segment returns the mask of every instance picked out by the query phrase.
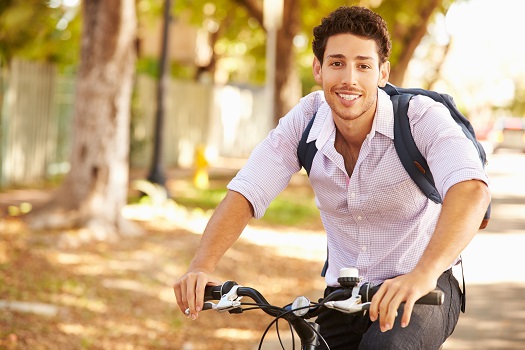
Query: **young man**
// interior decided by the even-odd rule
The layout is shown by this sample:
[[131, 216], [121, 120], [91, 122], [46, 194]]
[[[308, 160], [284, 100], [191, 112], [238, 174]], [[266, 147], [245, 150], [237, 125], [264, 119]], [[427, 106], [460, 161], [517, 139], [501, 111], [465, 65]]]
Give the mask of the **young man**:
[[[194, 320], [202, 307], [204, 286], [213, 280], [212, 274], [220, 258], [236, 240], [252, 217], [261, 218], [270, 203], [288, 183], [292, 175], [300, 170], [297, 154], [297, 147], [302, 134], [311, 117], [317, 113], [308, 139], [316, 139], [317, 152], [310, 171], [310, 179], [326, 231], [329, 251], [329, 267], [326, 274], [327, 291], [336, 286], [339, 270], [344, 267], [357, 267], [363, 280], [381, 286], [367, 315], [345, 315], [336, 311], [328, 311], [318, 317], [322, 334], [332, 349], [438, 349], [455, 328], [460, 310], [460, 288], [450, 269], [458, 260], [459, 255], [476, 233], [489, 202], [488, 180], [478, 158], [477, 151], [450, 116], [446, 108], [426, 97], [416, 96], [410, 101], [409, 116], [414, 140], [429, 164], [438, 190], [444, 199], [442, 206], [430, 201], [417, 187], [403, 167], [394, 148], [393, 137], [394, 110], [388, 95], [378, 88], [387, 84], [390, 69], [389, 58], [391, 44], [385, 21], [378, 15], [363, 7], [341, 7], [326, 17], [314, 31], [313, 49], [314, 53], [313, 74], [323, 90], [304, 97], [254, 151], [246, 165], [228, 185], [229, 192], [210, 220], [187, 273], [175, 282], [174, 289], [178, 304], [183, 312], [188, 307]], [[414, 305], [415, 300], [437, 287], [445, 292], [445, 303], [441, 307]]]

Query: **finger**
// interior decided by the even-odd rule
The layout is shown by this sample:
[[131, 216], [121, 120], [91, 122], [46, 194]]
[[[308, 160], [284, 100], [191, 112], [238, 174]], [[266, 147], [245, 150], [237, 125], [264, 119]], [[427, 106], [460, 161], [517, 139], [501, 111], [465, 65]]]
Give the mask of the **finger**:
[[187, 302], [184, 301], [183, 298], [181, 290], [180, 282], [178, 281], [174, 284], [173, 288], [176, 300], [179, 307], [183, 314], [188, 307]]
[[197, 313], [201, 311], [203, 307], [205, 286], [207, 285], [208, 279], [206, 278], [202, 278], [202, 276], [198, 276], [196, 283], [195, 294], [196, 292], [196, 311]]
[[401, 321], [401, 327], [405, 327], [408, 326], [409, 322], [410, 322], [411, 316], [415, 302], [414, 298], [409, 298], [405, 303], [404, 307], [403, 314]]
[[401, 301], [394, 297], [394, 298], [390, 299], [388, 303], [386, 303], [385, 298], [382, 302], [380, 308], [381, 317], [380, 318], [380, 328], [383, 333], [392, 329], [397, 315], [397, 311], [401, 302]]
[[189, 306], [188, 305], [186, 291], [186, 276], [183, 276], [182, 278], [177, 281], [174, 285], [174, 291], [177, 302], [179, 306], [179, 307], [183, 313], [187, 310]]
[[188, 307], [190, 311], [190, 316], [194, 321], [197, 317], [196, 306], [196, 297], [195, 293], [196, 277], [193, 275], [189, 275], [187, 280], [186, 287], [186, 294]]
[[379, 307], [381, 303], [385, 293], [386, 289], [381, 286], [374, 296], [371, 301], [371, 304], [369, 310], [369, 316], [371, 321], [374, 322], [378, 319], [379, 315]]
[[397, 314], [397, 310], [402, 300], [397, 300], [397, 288], [393, 285], [388, 284], [385, 288], [388, 286], [388, 290], [385, 290], [384, 294], [379, 304], [378, 311], [380, 315], [379, 320], [380, 324], [380, 328], [382, 332], [386, 332], [392, 328]]
[[377, 298], [374, 296], [371, 301], [371, 303], [369, 309], [369, 317], [372, 322], [374, 322], [378, 319], [379, 313], [379, 304], [381, 299]]

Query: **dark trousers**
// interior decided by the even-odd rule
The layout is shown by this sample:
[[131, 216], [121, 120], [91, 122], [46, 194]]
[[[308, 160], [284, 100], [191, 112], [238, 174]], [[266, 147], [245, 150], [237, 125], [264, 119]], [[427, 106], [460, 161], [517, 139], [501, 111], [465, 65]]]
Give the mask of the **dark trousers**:
[[[319, 315], [316, 322], [321, 325], [321, 334], [327, 342], [331, 350], [339, 349], [374, 350], [400, 349], [405, 350], [437, 350], [452, 333], [458, 321], [461, 304], [461, 292], [458, 282], [450, 271], [445, 271], [438, 280], [437, 287], [443, 291], [446, 297], [442, 306], [426, 305], [414, 305], [410, 323], [405, 329], [400, 326], [403, 307], [401, 306], [392, 329], [384, 333], [380, 330], [378, 321], [371, 322], [368, 314], [345, 314], [332, 310], [327, 310]], [[320, 349], [327, 349], [323, 344]]]

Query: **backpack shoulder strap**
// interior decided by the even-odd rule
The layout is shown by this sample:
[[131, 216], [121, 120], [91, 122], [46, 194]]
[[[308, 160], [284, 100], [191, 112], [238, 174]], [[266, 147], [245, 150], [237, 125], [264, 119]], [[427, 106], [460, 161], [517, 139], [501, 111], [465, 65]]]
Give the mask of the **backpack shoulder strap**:
[[435, 186], [434, 180], [427, 163], [425, 159], [421, 154], [415, 143], [411, 132], [408, 114], [408, 106], [413, 94], [398, 94], [390, 95], [393, 104], [394, 116], [394, 145], [399, 158], [408, 174], [426, 196], [436, 203], [442, 203], [442, 199]]
[[297, 152], [298, 157], [300, 164], [306, 171], [309, 176], [314, 157], [317, 151], [317, 148], [315, 144], [315, 140], [308, 143], [307, 142], [308, 137], [314, 121], [316, 115], [315, 113], [309, 122], [303, 133], [298, 145]]
[[[452, 117], [461, 128], [466, 137], [472, 141], [478, 152], [480, 160], [485, 167], [487, 161], [487, 157], [482, 145], [476, 138], [474, 130], [469, 120], [458, 110], [452, 97], [446, 94], [438, 93], [434, 91], [417, 88], [400, 88], [388, 83], [382, 89], [390, 95], [394, 108], [395, 121], [394, 124], [394, 141], [397, 152], [406, 170], [414, 181], [427, 197], [437, 203], [441, 203], [442, 199], [435, 188], [435, 184], [427, 164], [414, 143], [408, 120], [408, 103], [410, 99], [402, 98], [401, 96], [425, 95], [442, 104], [450, 111]], [[491, 213], [491, 204], [489, 204], [482, 222], [479, 229], [484, 229], [487, 225], [490, 219]], [[416, 166], [425, 179], [421, 179], [421, 175], [414, 171], [413, 165]], [[406, 159], [408, 153], [412, 158]], [[403, 135], [402, 139], [396, 135]], [[429, 181], [426, 184], [424, 180]]]
[[[297, 152], [298, 158], [301, 165], [306, 171], [309, 176], [314, 157], [317, 152], [317, 148], [315, 144], [315, 139], [308, 143], [307, 144], [307, 140], [316, 116], [315, 113], [307, 125], [307, 126], [303, 132], [300, 140], [298, 145]], [[324, 264], [321, 274], [322, 277], [325, 277], [328, 267], [328, 247], [327, 249], [327, 257]]]

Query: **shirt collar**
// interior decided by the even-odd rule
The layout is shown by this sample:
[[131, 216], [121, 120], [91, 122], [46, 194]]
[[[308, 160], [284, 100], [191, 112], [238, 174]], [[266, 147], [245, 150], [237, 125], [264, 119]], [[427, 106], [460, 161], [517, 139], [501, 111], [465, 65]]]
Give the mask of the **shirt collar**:
[[[331, 108], [327, 108], [326, 111], [319, 110], [319, 112], [323, 112], [324, 116], [322, 119], [322, 123], [318, 126], [320, 129], [317, 137], [316, 144], [317, 149], [321, 149], [330, 139], [334, 137], [335, 133], [335, 125], [333, 120]], [[329, 104], [324, 104], [327, 106]]]
[[378, 89], [378, 100], [376, 113], [373, 124], [371, 132], [372, 138], [376, 131], [392, 139], [394, 138], [394, 115], [393, 110], [392, 103], [388, 94], [381, 89]]
[[[378, 100], [376, 112], [370, 133], [371, 136], [367, 138], [369, 143], [377, 131], [393, 140], [394, 137], [393, 127], [394, 125], [394, 115], [391, 101], [389, 95], [381, 89], [378, 88]], [[332, 116], [332, 112], [327, 103], [325, 103], [318, 109], [309, 137], [308, 135], [307, 143], [315, 139], [317, 149], [321, 149], [331, 137], [334, 137], [335, 133], [335, 125]]]

